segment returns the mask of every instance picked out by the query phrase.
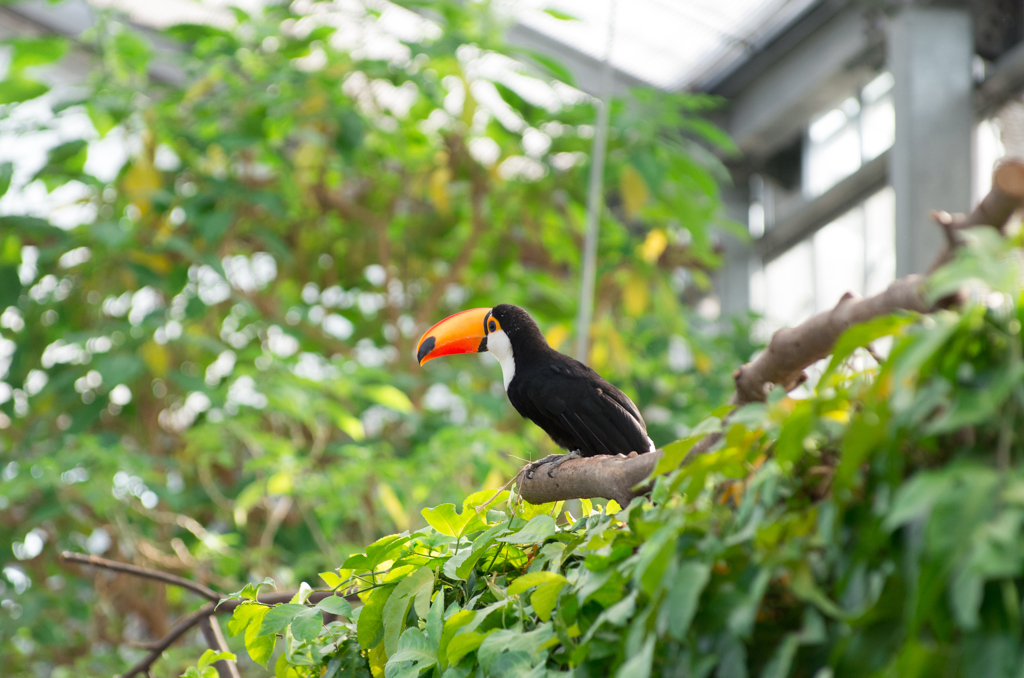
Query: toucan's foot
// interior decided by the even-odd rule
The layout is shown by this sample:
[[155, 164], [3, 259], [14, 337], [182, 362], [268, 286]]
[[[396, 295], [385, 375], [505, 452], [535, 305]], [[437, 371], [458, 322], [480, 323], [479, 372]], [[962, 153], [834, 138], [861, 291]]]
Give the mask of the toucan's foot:
[[580, 450], [574, 450], [564, 454], [552, 454], [530, 464], [526, 472], [526, 478], [531, 479], [535, 473], [536, 469], [546, 464], [551, 465], [547, 472], [549, 477], [553, 477], [552, 472], [559, 466], [567, 460], [581, 458], [582, 456]]

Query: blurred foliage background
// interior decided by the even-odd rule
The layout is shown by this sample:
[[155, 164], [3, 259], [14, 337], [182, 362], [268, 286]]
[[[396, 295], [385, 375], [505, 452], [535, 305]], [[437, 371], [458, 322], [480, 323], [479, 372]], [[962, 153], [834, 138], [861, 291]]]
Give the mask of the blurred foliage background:
[[[233, 9], [233, 27], [177, 26], [160, 35], [139, 32], [109, 13], [77, 43], [50, 37], [9, 42], [10, 63], [0, 87], [0, 134], [50, 146], [45, 163], [0, 163], [0, 195], [35, 190], [67, 202], [60, 219], [29, 209], [0, 215], [0, 650], [4, 675], [110, 675], [144, 654], [130, 642], [159, 637], [194, 601], [175, 589], [61, 565], [56, 555], [67, 548], [175, 572], [226, 592], [271, 575], [282, 588], [310, 580], [382, 535], [424, 525], [419, 509], [504, 484], [524, 461], [556, 450], [541, 430], [522, 421], [507, 402], [490, 355], [415, 366], [412, 348], [425, 327], [458, 309], [512, 302], [531, 310], [554, 347], [571, 350], [595, 102], [571, 86], [571, 76], [550, 59], [505, 45], [502, 22], [486, 4], [450, 0], [417, 14], [392, 4], [378, 10], [312, 2], [269, 7], [257, 16]], [[733, 228], [719, 215], [717, 154], [730, 151], [729, 141], [700, 117], [715, 102], [704, 97], [637, 91], [612, 107], [591, 364], [638, 402], [658, 446], [684, 435], [731, 392], [731, 370], [752, 354], [747, 321], [712, 321], [693, 311], [717, 262], [714, 231]], [[62, 58], [89, 64], [88, 82], [49, 91], [45, 69]], [[174, 676], [196, 652], [179, 648], [157, 670]]]

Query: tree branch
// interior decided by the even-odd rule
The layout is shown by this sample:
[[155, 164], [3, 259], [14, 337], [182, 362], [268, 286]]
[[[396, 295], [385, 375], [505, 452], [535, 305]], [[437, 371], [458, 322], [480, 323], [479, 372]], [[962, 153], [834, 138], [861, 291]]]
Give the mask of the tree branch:
[[[194, 592], [210, 601], [197, 610], [183, 617], [160, 639], [142, 645], [150, 652], [120, 677], [129, 678], [141, 673], [149, 674], [152, 666], [167, 648], [188, 631], [198, 625], [211, 649], [215, 651], [228, 651], [227, 645], [218, 623], [212, 615], [232, 613], [243, 600], [239, 599], [227, 600], [220, 594], [198, 583], [164, 572], [95, 556], [64, 551], [60, 556], [60, 560], [110, 570], [174, 585]], [[296, 595], [297, 590], [288, 590], [257, 595], [257, 602], [269, 605], [288, 602]], [[240, 678], [234, 661], [222, 660], [215, 663], [220, 678]], [[342, 595], [332, 590], [314, 590], [306, 600], [314, 604], [329, 596]], [[343, 596], [351, 602], [360, 602], [357, 596]]]
[[110, 560], [93, 555], [88, 555], [65, 551], [60, 554], [60, 560], [67, 562], [72, 562], [120, 572], [167, 583], [189, 590], [213, 602], [221, 600], [222, 596], [216, 592], [201, 584], [175, 575], [152, 569]]
[[[925, 276], [915, 274], [895, 281], [882, 293], [864, 299], [849, 293], [843, 296], [833, 309], [817, 314], [796, 327], [779, 329], [772, 337], [766, 350], [733, 373], [736, 391], [730, 402], [736, 406], [764, 400], [771, 385], [779, 385], [789, 391], [806, 381], [805, 368], [830, 355], [838, 338], [851, 326], [902, 310], [926, 313], [934, 310], [922, 294]], [[598, 456], [564, 461], [550, 478], [543, 466], [530, 478], [526, 478], [525, 469], [515, 478], [520, 495], [531, 504], [579, 498], [612, 498], [624, 507], [632, 498], [648, 491], [646, 487], [636, 487], [655, 469], [660, 453], [627, 457]], [[1006, 159], [994, 169], [992, 189], [969, 215], [952, 215], [942, 212], [932, 214], [946, 235], [946, 246], [930, 270], [934, 269], [951, 259], [956, 248], [963, 244], [958, 231], [980, 225], [992, 226], [1004, 234], [1009, 217], [1024, 203], [1024, 160]], [[682, 461], [683, 466], [713, 448], [721, 438], [721, 433], [713, 433], [698, 441]]]

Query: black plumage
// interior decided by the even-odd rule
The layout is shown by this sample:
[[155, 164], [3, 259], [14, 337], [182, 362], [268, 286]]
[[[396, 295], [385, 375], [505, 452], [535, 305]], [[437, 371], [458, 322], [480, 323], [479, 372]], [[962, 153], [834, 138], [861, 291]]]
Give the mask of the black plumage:
[[507, 387], [508, 398], [517, 411], [548, 433], [555, 443], [571, 452], [578, 450], [582, 456], [627, 454], [633, 451], [644, 453], [649, 451], [650, 445], [645, 423], [636, 405], [620, 390], [584, 364], [551, 348], [535, 322], [523, 308], [503, 303], [494, 307], [491, 313], [507, 336], [512, 350], [515, 372]]

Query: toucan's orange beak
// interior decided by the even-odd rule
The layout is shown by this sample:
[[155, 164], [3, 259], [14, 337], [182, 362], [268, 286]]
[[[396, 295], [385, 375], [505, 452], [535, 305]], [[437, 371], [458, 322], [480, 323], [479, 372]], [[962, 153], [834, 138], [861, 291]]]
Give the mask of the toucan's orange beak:
[[474, 353], [486, 350], [486, 335], [485, 324], [492, 309], [486, 308], [476, 308], [457, 313], [435, 324], [423, 336], [418, 344], [416, 356], [420, 365], [432, 359], [448, 355], [464, 353]]

